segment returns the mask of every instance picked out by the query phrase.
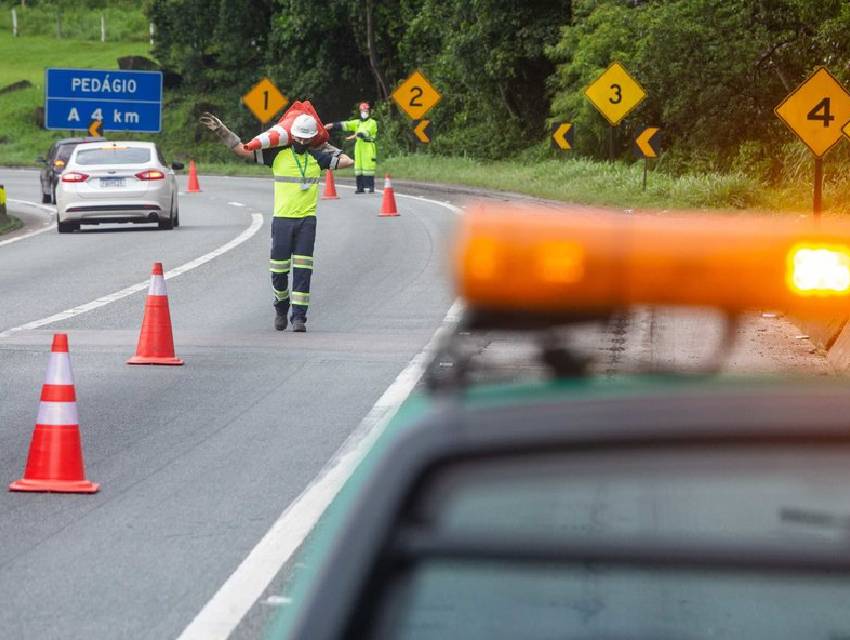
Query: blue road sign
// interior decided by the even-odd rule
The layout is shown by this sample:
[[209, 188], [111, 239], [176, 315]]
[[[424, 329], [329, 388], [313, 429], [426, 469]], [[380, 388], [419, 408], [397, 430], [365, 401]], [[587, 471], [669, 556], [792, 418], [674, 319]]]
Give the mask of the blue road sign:
[[105, 131], [127, 131], [155, 133], [161, 132], [162, 73], [158, 71], [141, 71], [49, 68], [45, 72], [45, 128], [52, 130], [87, 130], [93, 120], [101, 120]]

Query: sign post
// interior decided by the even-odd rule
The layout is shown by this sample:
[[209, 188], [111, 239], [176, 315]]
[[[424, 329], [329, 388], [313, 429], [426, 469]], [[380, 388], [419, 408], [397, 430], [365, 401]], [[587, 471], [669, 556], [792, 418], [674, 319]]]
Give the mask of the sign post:
[[807, 145], [813, 154], [814, 162], [813, 216], [819, 219], [822, 209], [823, 157], [840, 139], [850, 119], [850, 94], [825, 67], [819, 67], [778, 105], [774, 110], [775, 114]]
[[162, 101], [162, 73], [158, 71], [144, 71], [48, 68], [45, 72], [45, 128], [49, 130], [90, 130], [95, 121], [100, 121], [100, 131], [128, 131], [142, 133], [159, 133], [161, 129]]
[[394, 90], [392, 97], [397, 104], [414, 122], [414, 134], [421, 143], [426, 144], [430, 142], [430, 134], [428, 130], [431, 120], [423, 120], [424, 116], [441, 100], [442, 95], [428, 80], [420, 70], [416, 70]]
[[614, 128], [646, 98], [647, 93], [619, 62], [614, 62], [595, 80], [585, 90], [585, 96], [610, 124], [609, 137], [609, 159], [613, 161], [614, 157]]

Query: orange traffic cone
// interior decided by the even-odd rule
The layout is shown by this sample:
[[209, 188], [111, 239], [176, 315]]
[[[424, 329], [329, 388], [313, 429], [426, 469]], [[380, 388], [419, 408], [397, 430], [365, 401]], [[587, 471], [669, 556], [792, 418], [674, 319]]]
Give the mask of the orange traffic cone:
[[67, 334], [54, 334], [45, 382], [42, 388], [40, 404], [23, 478], [8, 485], [11, 491], [75, 493], [95, 493], [100, 486], [87, 480], [85, 475], [73, 377], [68, 348]]
[[323, 196], [322, 194], [321, 199], [339, 199], [338, 195], [335, 188], [335, 183], [333, 175], [333, 171], [329, 170], [326, 173], [326, 181]]
[[399, 214], [397, 208], [394, 192], [389, 175], [385, 173], [385, 182], [381, 207], [379, 215], [381, 217], [398, 216]]
[[194, 160], [190, 160], [189, 166], [189, 170], [187, 192], [200, 192], [201, 190], [199, 184], [196, 167]]
[[135, 356], [128, 360], [128, 364], [182, 365], [183, 361], [175, 357], [173, 338], [167, 292], [161, 263], [155, 263], [153, 266], [142, 326]]

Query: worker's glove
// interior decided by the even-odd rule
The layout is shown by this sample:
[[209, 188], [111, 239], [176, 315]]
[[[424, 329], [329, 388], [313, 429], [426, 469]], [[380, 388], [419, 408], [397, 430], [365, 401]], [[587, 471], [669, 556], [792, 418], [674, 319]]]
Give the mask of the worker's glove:
[[208, 112], [204, 112], [200, 118], [200, 122], [219, 137], [222, 142], [231, 149], [242, 143], [238, 135], [229, 130], [219, 118]]
[[356, 135], [357, 138], [365, 140], [367, 138], [366, 134], [362, 132], [358, 132]]

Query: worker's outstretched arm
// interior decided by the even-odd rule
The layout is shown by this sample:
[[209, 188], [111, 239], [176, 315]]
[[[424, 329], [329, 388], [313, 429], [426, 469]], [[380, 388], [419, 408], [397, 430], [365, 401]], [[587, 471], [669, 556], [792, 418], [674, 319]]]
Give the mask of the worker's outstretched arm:
[[354, 160], [345, 154], [339, 154], [337, 168], [341, 169], [350, 167], [354, 165]]
[[238, 135], [228, 129], [220, 119], [208, 112], [204, 112], [200, 118], [200, 122], [219, 137], [223, 144], [232, 150], [235, 155], [247, 159], [254, 159], [254, 152], [244, 148]]

